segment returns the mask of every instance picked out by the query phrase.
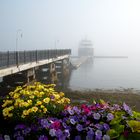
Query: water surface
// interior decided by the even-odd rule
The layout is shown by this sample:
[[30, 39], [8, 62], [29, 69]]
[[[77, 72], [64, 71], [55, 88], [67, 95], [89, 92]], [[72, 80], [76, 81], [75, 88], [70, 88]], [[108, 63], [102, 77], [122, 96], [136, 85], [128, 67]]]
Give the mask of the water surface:
[[83, 64], [77, 69], [73, 71], [71, 77], [70, 84], [69, 84], [71, 89], [92, 89], [90, 90], [97, 89], [114, 89], [129, 88], [133, 88], [136, 90], [140, 90], [140, 67], [139, 63], [140, 61], [140, 57], [130, 57], [126, 58], [96, 58], [91, 62]]

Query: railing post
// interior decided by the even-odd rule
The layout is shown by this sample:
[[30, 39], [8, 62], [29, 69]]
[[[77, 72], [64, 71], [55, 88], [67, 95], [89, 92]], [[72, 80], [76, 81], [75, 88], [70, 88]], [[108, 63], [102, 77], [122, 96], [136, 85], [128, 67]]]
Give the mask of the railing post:
[[26, 51], [24, 49], [24, 65], [26, 62]]
[[36, 49], [36, 64], [38, 61], [38, 51]]
[[9, 59], [10, 61], [9, 56], [9, 51], [7, 51], [7, 67], [9, 67]]
[[16, 62], [17, 68], [19, 65], [19, 53], [20, 52], [16, 51]]
[[29, 51], [30, 61], [30, 63], [32, 59], [31, 56], [31, 51]]

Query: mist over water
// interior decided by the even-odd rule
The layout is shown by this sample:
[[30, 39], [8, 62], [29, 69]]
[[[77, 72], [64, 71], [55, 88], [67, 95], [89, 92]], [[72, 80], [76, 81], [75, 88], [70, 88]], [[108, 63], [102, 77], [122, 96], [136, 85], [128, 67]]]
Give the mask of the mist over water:
[[140, 73], [139, 75], [140, 69], [140, 64], [139, 66], [140, 57], [136, 57], [130, 56], [130, 57], [122, 59], [120, 57], [119, 59], [115, 58], [96, 58], [91, 62], [81, 65], [81, 67], [76, 70], [73, 71], [71, 77], [70, 84], [70, 88], [75, 90], [79, 90], [92, 89], [90, 90], [99, 89], [107, 89], [105, 90], [112, 89], [118, 89], [133, 88], [136, 90], [140, 90]]

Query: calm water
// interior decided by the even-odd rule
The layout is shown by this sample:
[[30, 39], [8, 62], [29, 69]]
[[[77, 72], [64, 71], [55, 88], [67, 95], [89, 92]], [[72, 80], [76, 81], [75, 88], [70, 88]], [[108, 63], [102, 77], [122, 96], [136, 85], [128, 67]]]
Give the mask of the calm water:
[[70, 88], [75, 89], [112, 89], [129, 88], [133, 88], [137, 90], [140, 90], [140, 57], [129, 57], [127, 58], [118, 59], [110, 58], [95, 58], [92, 62], [81, 65], [81, 67], [76, 70], [73, 71], [71, 77], [70, 84]]

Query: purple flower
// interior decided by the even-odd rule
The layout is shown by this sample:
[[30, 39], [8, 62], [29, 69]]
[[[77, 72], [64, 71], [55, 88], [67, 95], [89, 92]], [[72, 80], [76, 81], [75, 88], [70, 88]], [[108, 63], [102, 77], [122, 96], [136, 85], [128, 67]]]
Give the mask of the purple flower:
[[94, 113], [93, 116], [95, 120], [99, 120], [101, 116], [99, 113]]
[[114, 120], [114, 115], [112, 113], [108, 113], [107, 118], [108, 121], [112, 120], [113, 118]]
[[87, 133], [86, 140], [93, 140], [94, 134], [93, 130], [91, 128]]
[[42, 127], [45, 128], [47, 128], [51, 125], [49, 124], [47, 119], [41, 119], [41, 123], [40, 121]]
[[36, 125], [38, 124], [32, 124], [31, 126], [31, 130], [33, 131], [37, 131], [36, 132], [40, 129], [40, 127]]
[[93, 136], [91, 135], [87, 135], [86, 138], [86, 140], [93, 140]]
[[67, 128], [67, 124], [64, 122], [62, 122], [62, 126], [65, 128]]
[[49, 97], [52, 99], [56, 98], [52, 95]]
[[83, 126], [79, 124], [77, 124], [76, 128], [80, 133], [83, 129]]
[[70, 123], [74, 125], [76, 122], [74, 119], [70, 119]]
[[102, 140], [102, 137], [97, 135], [96, 137], [95, 135], [95, 140]]
[[102, 131], [100, 130], [96, 130], [95, 135], [97, 136], [101, 136], [102, 138]]
[[20, 129], [25, 129], [26, 125], [22, 124], [18, 124], [17, 126], [16, 124], [15, 130]]
[[106, 131], [110, 129], [109, 125], [106, 123], [104, 123], [103, 126], [104, 130]]
[[108, 135], [104, 135], [103, 138], [103, 140], [110, 140], [110, 136]]
[[87, 116], [84, 115], [82, 118], [82, 121], [85, 122], [86, 122]]
[[24, 140], [24, 137], [23, 136], [19, 136], [15, 139], [18, 140]]
[[100, 130], [103, 130], [103, 125], [99, 124], [95, 124], [95, 127]]
[[56, 134], [56, 130], [54, 129], [50, 129], [49, 133], [53, 138]]
[[81, 140], [81, 136], [77, 135], [76, 137], [75, 135], [75, 140]]
[[22, 130], [22, 134], [26, 136], [27, 135], [31, 132], [31, 128], [27, 127], [26, 129]]
[[68, 129], [66, 129], [64, 130], [64, 134], [66, 137], [70, 137], [70, 133]]
[[70, 115], [74, 115], [74, 111], [73, 110], [69, 108], [68, 110], [67, 110]]
[[132, 111], [130, 107], [124, 103], [123, 104], [123, 108], [128, 114], [132, 116]]
[[80, 114], [81, 112], [80, 108], [79, 110], [77, 106], [74, 106], [73, 108], [74, 112], [77, 112], [75, 113]]
[[113, 106], [115, 110], [120, 110], [120, 106], [118, 104], [114, 104]]
[[61, 130], [59, 129], [57, 130], [56, 130], [55, 134], [57, 138], [63, 137], [62, 136], [63, 134]]
[[41, 135], [38, 140], [48, 140], [47, 136], [43, 135]]

